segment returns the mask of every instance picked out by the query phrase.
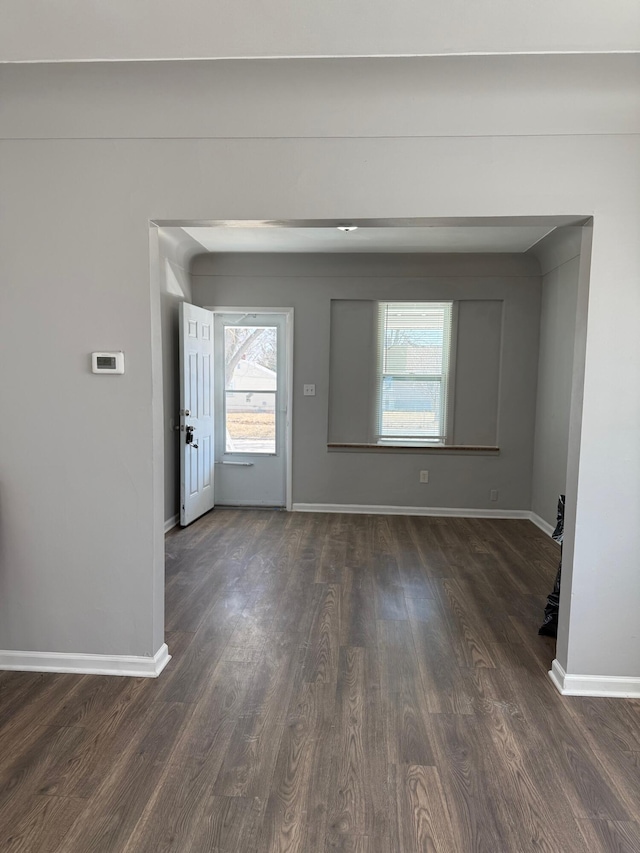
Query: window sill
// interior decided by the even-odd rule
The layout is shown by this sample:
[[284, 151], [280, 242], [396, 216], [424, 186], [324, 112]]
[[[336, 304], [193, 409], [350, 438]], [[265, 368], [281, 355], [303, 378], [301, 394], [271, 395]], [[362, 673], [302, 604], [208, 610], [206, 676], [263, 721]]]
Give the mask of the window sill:
[[467, 445], [442, 445], [394, 444], [386, 443], [382, 444], [372, 443], [330, 443], [326, 446], [329, 452], [381, 452], [431, 454], [470, 454], [499, 455], [500, 450], [499, 446]]

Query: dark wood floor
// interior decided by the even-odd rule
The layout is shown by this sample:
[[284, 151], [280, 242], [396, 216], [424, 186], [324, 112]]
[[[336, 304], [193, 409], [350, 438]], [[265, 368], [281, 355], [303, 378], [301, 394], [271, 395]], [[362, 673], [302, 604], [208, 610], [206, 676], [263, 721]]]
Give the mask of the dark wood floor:
[[217, 510], [186, 529], [167, 536], [167, 631], [172, 660], [159, 680], [0, 672], [0, 851], [130, 852], [327, 853], [476, 853], [640, 851], [640, 701], [560, 697], [546, 675], [554, 654], [553, 642], [536, 634], [558, 559], [557, 546], [528, 522], [336, 515]]

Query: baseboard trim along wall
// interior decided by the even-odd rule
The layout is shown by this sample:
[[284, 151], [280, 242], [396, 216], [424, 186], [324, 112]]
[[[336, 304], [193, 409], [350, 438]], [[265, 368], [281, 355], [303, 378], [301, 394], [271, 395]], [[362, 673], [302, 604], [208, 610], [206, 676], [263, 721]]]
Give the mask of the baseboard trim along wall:
[[179, 521], [179, 515], [177, 514], [164, 522], [164, 532], [165, 534], [178, 525]]
[[328, 504], [294, 503], [292, 507], [293, 511], [358, 514], [369, 514], [446, 517], [511, 519], [524, 519], [529, 520], [550, 536], [554, 529], [541, 518], [529, 510], [519, 510], [472, 508], [428, 507], [342, 504]]
[[551, 680], [562, 695], [571, 696], [581, 696], [627, 698], [640, 698], [640, 677], [580, 675], [567, 674], [558, 661], [554, 660], [549, 675]]
[[153, 657], [89, 654], [79, 654], [0, 650], [0, 670], [88, 674], [128, 676], [135, 677], [158, 677], [171, 658], [167, 645], [163, 644]]
[[544, 532], [550, 537], [551, 537], [555, 528], [541, 517], [534, 512], [529, 512], [529, 519], [540, 529]]

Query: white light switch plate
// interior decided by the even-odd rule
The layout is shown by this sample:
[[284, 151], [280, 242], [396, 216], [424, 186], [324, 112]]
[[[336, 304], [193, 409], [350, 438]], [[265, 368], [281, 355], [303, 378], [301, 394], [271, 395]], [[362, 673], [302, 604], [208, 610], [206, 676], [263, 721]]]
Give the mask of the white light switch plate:
[[303, 387], [304, 391], [303, 389], [304, 396], [315, 396], [315, 384], [305, 384]]

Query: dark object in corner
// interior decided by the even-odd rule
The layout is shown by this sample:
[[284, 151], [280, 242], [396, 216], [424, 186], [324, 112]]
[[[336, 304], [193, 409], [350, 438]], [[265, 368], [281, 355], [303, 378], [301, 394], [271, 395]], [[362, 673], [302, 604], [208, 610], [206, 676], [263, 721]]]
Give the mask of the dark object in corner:
[[[539, 635], [557, 637], [559, 602], [561, 580], [562, 558], [562, 549], [561, 554], [560, 561], [552, 593], [548, 597], [544, 613], [544, 618], [543, 623], [538, 632]], [[564, 521], [565, 499], [564, 495], [559, 496], [557, 511], [557, 525], [551, 537], [562, 546], [564, 533]]]

